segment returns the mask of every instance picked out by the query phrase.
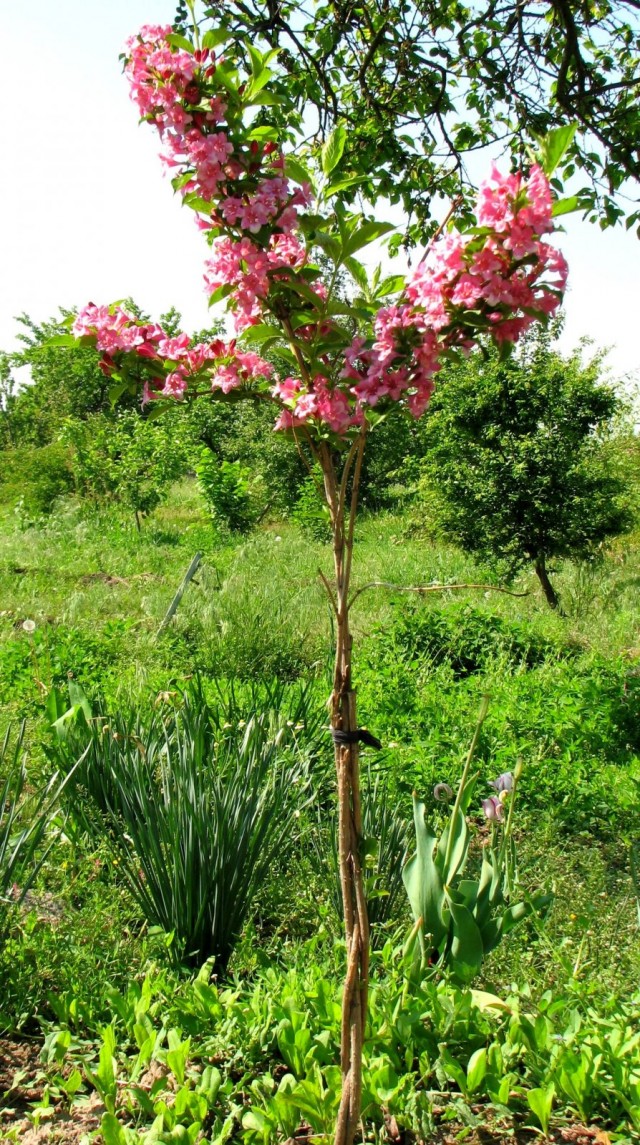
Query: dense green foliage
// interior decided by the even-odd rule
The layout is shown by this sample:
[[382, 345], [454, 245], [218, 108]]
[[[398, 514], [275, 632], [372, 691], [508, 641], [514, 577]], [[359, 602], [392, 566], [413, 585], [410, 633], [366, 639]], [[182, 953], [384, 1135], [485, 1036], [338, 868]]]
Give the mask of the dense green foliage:
[[[640, 681], [635, 668], [637, 550], [633, 539], [598, 566], [562, 566], [558, 581], [568, 615], [565, 621], [541, 607], [538, 598], [464, 593], [412, 598], [375, 588], [360, 596], [355, 617], [361, 650], [355, 666], [364, 722], [384, 741], [383, 753], [365, 753], [367, 868], [375, 925], [373, 1006], [366, 1060], [367, 1126], [376, 1133], [386, 1106], [400, 1125], [423, 1135], [448, 1117], [458, 1126], [492, 1105], [491, 1116], [539, 1124], [549, 1106], [552, 1121], [578, 1115], [629, 1135], [638, 1103], [635, 1050], [623, 1031], [637, 1019], [628, 988], [640, 970], [629, 848], [640, 832]], [[3, 1026], [46, 1032], [45, 1067], [53, 1104], [63, 1108], [95, 1086], [113, 1103], [121, 1128], [105, 1123], [116, 1141], [142, 1141], [160, 1115], [165, 1133], [205, 1121], [205, 1136], [270, 1142], [305, 1121], [320, 1133], [334, 1115], [333, 1066], [339, 1007], [333, 983], [342, 969], [332, 841], [330, 742], [322, 735], [311, 777], [316, 796], [306, 807], [304, 794], [250, 908], [225, 981], [210, 981], [210, 965], [195, 980], [174, 965], [185, 949], [175, 921], [149, 925], [134, 888], [154, 786], [144, 784], [145, 818], [129, 838], [72, 814], [58, 833], [22, 909], [14, 905], [0, 968]], [[240, 724], [265, 697], [265, 681], [279, 678], [285, 722], [300, 686], [323, 724], [331, 628], [316, 570], [328, 560], [327, 548], [284, 522], [223, 543], [193, 481], [175, 487], [138, 536], [127, 511], [115, 505], [92, 516], [62, 501], [46, 523], [20, 531], [10, 510], [2, 520], [0, 691], [6, 719], [28, 718], [29, 775], [36, 788], [51, 772], [45, 696], [75, 680], [115, 728], [134, 719], [142, 734], [171, 726], [197, 671], [208, 708], [238, 742]], [[435, 782], [457, 783], [483, 692], [492, 696], [475, 755], [482, 780], [469, 818], [474, 834], [483, 831], [479, 800], [490, 779], [524, 761], [515, 830], [522, 892], [555, 891], [548, 917], [527, 919], [489, 957], [473, 984], [498, 996], [501, 1005], [479, 1010], [469, 992], [430, 978], [417, 986], [400, 948], [412, 922], [400, 874], [411, 839], [411, 791], [437, 812], [431, 793]], [[409, 534], [404, 519], [377, 515], [359, 525], [358, 585], [377, 579], [397, 584], [482, 582], [486, 575], [458, 551]], [[155, 638], [160, 622], [196, 548], [204, 552], [203, 566], [166, 634]], [[144, 767], [135, 745], [112, 742], [117, 757]], [[220, 688], [234, 675], [234, 718], [221, 703]], [[158, 1071], [168, 1078], [151, 1094], [145, 1071]], [[176, 860], [185, 852], [166, 838]]]

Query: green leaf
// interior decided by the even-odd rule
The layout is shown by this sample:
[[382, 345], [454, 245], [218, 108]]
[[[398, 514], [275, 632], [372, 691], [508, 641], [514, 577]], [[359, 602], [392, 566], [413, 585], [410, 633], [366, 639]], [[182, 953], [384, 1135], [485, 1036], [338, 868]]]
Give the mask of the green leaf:
[[47, 339], [46, 344], [47, 347], [78, 347], [78, 339], [72, 334], [61, 334], [59, 335], [55, 335]]
[[548, 177], [553, 173], [573, 141], [577, 128], [577, 123], [573, 123], [553, 129], [545, 136], [537, 140], [539, 147], [539, 159], [541, 167]]
[[484, 954], [483, 944], [480, 932], [468, 908], [454, 898], [453, 892], [448, 892], [447, 898], [451, 913], [451, 922], [453, 934], [453, 939], [451, 947], [451, 966], [455, 973], [465, 982], [470, 981], [480, 970]]
[[276, 142], [278, 139], [278, 133], [276, 129], [270, 126], [258, 126], [250, 131], [247, 136], [247, 140], [266, 141]]
[[555, 1086], [551, 1085], [545, 1088], [535, 1088], [527, 1091], [526, 1096], [527, 1104], [538, 1121], [546, 1137], [548, 1135], [549, 1123], [555, 1092]]
[[368, 277], [366, 269], [359, 261], [352, 257], [348, 257], [345, 261], [345, 265], [349, 271], [359, 288], [365, 293], [368, 291]]
[[[273, 73], [269, 68], [264, 67], [261, 72], [252, 79], [248, 86], [244, 95], [244, 102], [248, 103], [252, 102], [254, 97], [264, 88], [271, 78]], [[278, 140], [278, 134], [274, 129], [274, 140]]]
[[332, 172], [339, 162], [342, 156], [345, 147], [347, 134], [345, 124], [339, 123], [333, 131], [326, 142], [323, 146], [321, 152], [321, 164], [324, 175], [327, 176]]
[[359, 176], [346, 177], [348, 178], [339, 179], [325, 188], [324, 193], [324, 198], [328, 199], [342, 191], [361, 184], [364, 180]]
[[552, 213], [552, 217], [557, 217], [574, 212], [580, 208], [580, 200], [578, 196], [574, 196], [557, 200], [553, 203]]
[[430, 934], [433, 947], [439, 947], [447, 931], [443, 918], [444, 893], [441, 876], [434, 860], [434, 853], [436, 838], [425, 818], [426, 807], [413, 793], [414, 822], [416, 834], [416, 854], [404, 867], [402, 876], [415, 920], [422, 918], [423, 923], [422, 936]]
[[202, 47], [206, 49], [212, 49], [220, 45], [228, 40], [231, 34], [226, 30], [221, 28], [206, 31], [202, 39]]
[[298, 160], [291, 156], [285, 156], [285, 174], [296, 183], [300, 184], [309, 183], [315, 193], [313, 180], [307, 168]]
[[129, 389], [129, 381], [123, 381], [109, 387], [108, 395], [111, 408], [113, 408], [117, 403], [122, 394]]
[[385, 278], [378, 287], [375, 294], [376, 298], [384, 297], [390, 294], [402, 291], [405, 285], [405, 277], [402, 275], [393, 275]]
[[343, 257], [347, 257], [379, 238], [395, 229], [393, 224], [374, 221], [370, 220], [363, 223], [347, 240], [343, 248]]
[[276, 327], [264, 323], [249, 327], [242, 335], [242, 345], [248, 345], [262, 347], [266, 344], [281, 337], [281, 333]]
[[104, 1145], [127, 1145], [127, 1139], [123, 1128], [113, 1113], [105, 1113], [102, 1119], [100, 1129]]
[[472, 1054], [467, 1065], [467, 1074], [466, 1083], [468, 1092], [473, 1093], [478, 1089], [486, 1074], [487, 1070], [487, 1047], [481, 1047]]
[[211, 307], [227, 297], [231, 293], [234, 288], [231, 284], [226, 284], [216, 289], [210, 296], [208, 305]]
[[[438, 847], [438, 858], [444, 885], [450, 885], [457, 874], [464, 867], [467, 857], [469, 842], [469, 831], [462, 807], [453, 808], [449, 822], [444, 831]], [[444, 869], [451, 834], [451, 841], [448, 867]]]
[[194, 45], [183, 35], [176, 33], [168, 33], [166, 39], [170, 46], [183, 50], [193, 55], [195, 51]]

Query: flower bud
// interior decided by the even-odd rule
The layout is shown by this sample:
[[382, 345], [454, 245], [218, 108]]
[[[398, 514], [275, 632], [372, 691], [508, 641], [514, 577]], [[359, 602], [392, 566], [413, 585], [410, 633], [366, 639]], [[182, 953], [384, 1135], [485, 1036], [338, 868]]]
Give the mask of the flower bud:
[[184, 97], [187, 102], [192, 105], [197, 104], [200, 100], [200, 90], [197, 83], [192, 81], [184, 88]]
[[497, 796], [491, 796], [482, 801], [482, 808], [486, 818], [491, 822], [502, 821], [504, 817], [504, 807]]
[[512, 772], [504, 772], [498, 776], [496, 780], [491, 781], [491, 786], [499, 793], [513, 791], [514, 779]]

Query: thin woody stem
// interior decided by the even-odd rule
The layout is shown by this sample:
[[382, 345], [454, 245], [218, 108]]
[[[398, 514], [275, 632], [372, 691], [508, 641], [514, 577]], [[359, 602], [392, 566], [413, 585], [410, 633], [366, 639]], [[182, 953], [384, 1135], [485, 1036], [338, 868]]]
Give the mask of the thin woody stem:
[[346, 498], [346, 493], [350, 471], [359, 446], [360, 436], [358, 436], [352, 443], [344, 465], [342, 477], [340, 485], [339, 500], [339, 511], [343, 510]]
[[338, 616], [338, 606], [331, 586], [327, 578], [321, 569], [318, 569], [318, 574], [325, 588], [336, 617]]
[[289, 318], [282, 318], [282, 325], [287, 335], [291, 349], [295, 356], [301, 376], [307, 386], [311, 386], [311, 376], [303, 355], [296, 341], [291, 322]]
[[358, 449], [354, 473], [348, 528], [346, 542], [345, 577], [345, 593], [344, 606], [347, 612], [349, 608], [347, 597], [352, 563], [353, 543], [358, 500], [359, 488], [367, 429], [367, 425], [364, 421], [358, 440]]
[[438, 584], [419, 586], [405, 586], [385, 581], [376, 580], [367, 583], [354, 592], [349, 602], [349, 610], [358, 597], [367, 590], [378, 587], [400, 592], [412, 592], [421, 595], [433, 592], [468, 590], [476, 590], [493, 591], [520, 598], [530, 595], [528, 591], [522, 592], [515, 592], [504, 587], [495, 585], [478, 583]]

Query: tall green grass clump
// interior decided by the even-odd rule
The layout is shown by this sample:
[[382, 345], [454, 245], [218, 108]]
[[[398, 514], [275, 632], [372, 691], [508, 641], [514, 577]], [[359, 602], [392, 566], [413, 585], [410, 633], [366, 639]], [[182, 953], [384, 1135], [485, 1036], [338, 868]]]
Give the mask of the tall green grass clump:
[[258, 890], [263, 886], [273, 863], [295, 836], [296, 813], [309, 797], [311, 764], [319, 745], [320, 723], [306, 691], [300, 689], [293, 697], [277, 686], [244, 706], [232, 688], [220, 694], [216, 703], [208, 703], [199, 690], [186, 694], [177, 708], [158, 707], [145, 717], [133, 712], [91, 715], [83, 698], [65, 712], [58, 696], [53, 758], [66, 773], [76, 766], [66, 793], [72, 816], [96, 844], [107, 842], [144, 917], [173, 935], [182, 961], [196, 966], [213, 956], [218, 973], [225, 970]]

